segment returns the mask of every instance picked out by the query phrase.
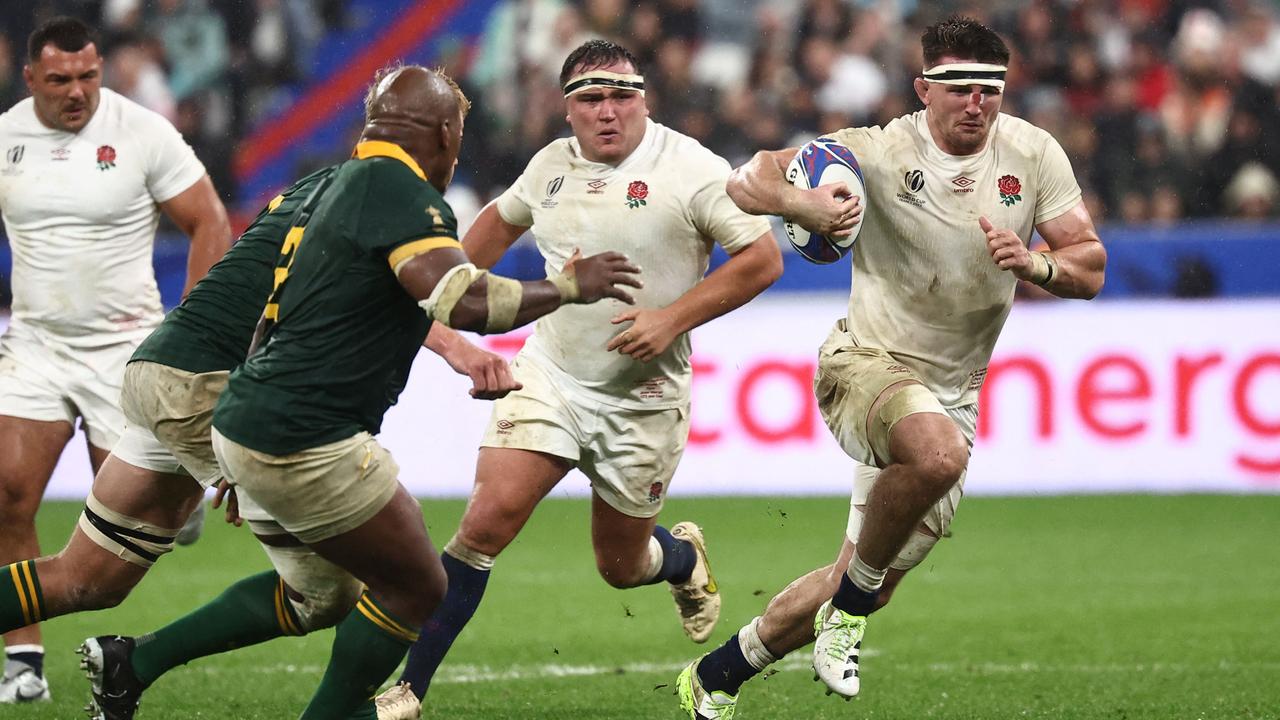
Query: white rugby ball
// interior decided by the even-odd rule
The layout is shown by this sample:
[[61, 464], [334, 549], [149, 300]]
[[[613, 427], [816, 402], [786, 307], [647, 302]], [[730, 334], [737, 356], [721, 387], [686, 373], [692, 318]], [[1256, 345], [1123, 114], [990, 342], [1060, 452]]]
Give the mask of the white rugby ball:
[[[856, 158], [850, 149], [830, 138], [820, 137], [802, 146], [787, 168], [786, 177], [791, 184], [804, 190], [836, 183], [844, 183], [852, 195], [860, 198], [865, 219], [866, 207], [866, 195], [861, 170]], [[806, 259], [817, 264], [829, 264], [837, 261], [851, 250], [863, 226], [860, 220], [849, 237], [839, 238], [810, 233], [797, 223], [784, 219], [784, 227], [791, 245]]]

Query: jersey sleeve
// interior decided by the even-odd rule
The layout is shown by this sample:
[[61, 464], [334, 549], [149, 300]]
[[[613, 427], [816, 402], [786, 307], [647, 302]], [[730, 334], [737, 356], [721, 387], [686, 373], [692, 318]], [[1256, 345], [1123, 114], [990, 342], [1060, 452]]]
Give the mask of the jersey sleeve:
[[1077, 182], [1068, 158], [1058, 142], [1046, 132], [1045, 146], [1041, 155], [1038, 169], [1037, 196], [1034, 223], [1039, 224], [1059, 217], [1077, 205], [1082, 197], [1082, 192]]
[[502, 220], [512, 225], [523, 227], [531, 227], [533, 223], [532, 207], [527, 189], [532, 163], [511, 186], [498, 197], [495, 204]]
[[880, 127], [867, 127], [847, 128], [826, 135], [850, 149], [861, 166], [876, 160], [881, 153], [884, 145], [884, 132]]
[[751, 215], [739, 209], [727, 194], [726, 185], [731, 168], [725, 160], [707, 151], [695, 155], [697, 166], [689, 176], [696, 178], [691, 190], [688, 210], [694, 227], [704, 236], [712, 239], [729, 254], [734, 255], [771, 230], [768, 220], [763, 217]]
[[139, 136], [149, 151], [146, 172], [146, 185], [151, 196], [159, 203], [168, 201], [190, 188], [206, 174], [206, 169], [174, 126], [158, 114], [143, 109], [139, 114]]
[[421, 180], [397, 160], [377, 158], [361, 169], [369, 174], [365, 179], [365, 198], [357, 225], [356, 242], [370, 252], [384, 256], [393, 268], [413, 256], [443, 247], [461, 248], [457, 235], [457, 221], [451, 208], [440, 193], [428, 183]]

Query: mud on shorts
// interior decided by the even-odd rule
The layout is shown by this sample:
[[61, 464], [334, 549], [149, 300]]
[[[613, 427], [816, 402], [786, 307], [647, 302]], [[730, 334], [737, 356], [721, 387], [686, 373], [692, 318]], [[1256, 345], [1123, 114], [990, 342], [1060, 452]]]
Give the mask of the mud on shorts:
[[638, 410], [609, 405], [582, 391], [575, 392], [571, 384], [556, 381], [550, 371], [532, 356], [520, 355], [511, 363], [514, 376], [524, 387], [496, 401], [480, 446], [536, 451], [567, 459], [589, 478], [595, 494], [624, 515], [641, 518], [654, 517], [660, 512], [670, 483], [686, 445], [689, 428], [689, 407]]
[[[814, 389], [820, 413], [841, 448], [857, 462], [846, 536], [855, 543], [863, 523], [863, 507], [883, 465], [891, 461], [888, 438], [897, 422], [911, 414], [926, 412], [947, 415], [959, 427], [971, 448], [976, 434], [977, 404], [945, 408], [911, 370], [882, 349], [861, 347], [847, 331], [844, 319], [837, 323], [820, 349]], [[926, 513], [923, 522], [934, 536], [916, 531], [890, 567], [907, 571], [919, 563], [948, 529], [962, 495], [965, 477], [963, 473], [957, 483]], [[904, 381], [914, 381], [891, 396], [872, 418], [870, 409], [886, 388]]]

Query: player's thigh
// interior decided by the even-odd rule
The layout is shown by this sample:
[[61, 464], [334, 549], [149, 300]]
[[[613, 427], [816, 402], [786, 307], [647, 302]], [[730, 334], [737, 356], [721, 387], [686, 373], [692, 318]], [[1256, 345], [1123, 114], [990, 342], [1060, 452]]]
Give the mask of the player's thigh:
[[[73, 425], [64, 421], [40, 421], [0, 414], [0, 518], [13, 519], [32, 516], [37, 508], [63, 450], [73, 434]], [[4, 532], [6, 523], [0, 521], [0, 533]]]
[[[152, 362], [140, 361], [128, 364], [125, 370], [120, 403], [127, 422], [126, 430], [116, 449], [116, 455], [123, 455], [118, 446], [131, 445], [130, 453], [138, 456], [128, 458], [133, 464], [168, 472], [174, 471], [167, 467], [173, 462], [205, 488], [215, 485], [222, 475], [211, 445], [212, 414], [218, 398], [226, 385], [228, 372], [193, 373]], [[162, 454], [154, 451], [156, 445], [163, 449]], [[166, 467], [153, 467], [158, 462]]]
[[[592, 410], [596, 421], [578, 466], [590, 481], [594, 495], [622, 516], [641, 519], [655, 517], [660, 511], [686, 445], [689, 426], [689, 409], [685, 406], [650, 410], [633, 410], [595, 404]], [[593, 531], [598, 541], [605, 540], [611, 531], [607, 524], [596, 523]]]
[[573, 466], [568, 459], [543, 452], [503, 447], [481, 447], [478, 456], [475, 482], [458, 531], [458, 538], [467, 548], [494, 557], [506, 548], [525, 525], [537, 505], [558, 483]]
[[923, 413], [939, 416], [940, 421], [946, 422], [946, 411], [933, 395], [920, 382], [913, 372], [882, 349], [859, 346], [845, 330], [843, 320], [838, 322], [820, 349], [814, 384], [814, 391], [820, 413], [841, 448], [851, 457], [866, 465], [883, 466], [896, 460], [891, 444], [891, 437], [900, 421], [910, 416]]
[[[181, 528], [205, 490], [173, 461], [166, 466], [160, 462], [155, 462], [152, 467], [143, 467], [113, 453], [109, 455], [95, 478], [91, 493], [98, 503], [119, 514], [165, 528]], [[157, 454], [163, 452], [163, 448], [156, 447]]]
[[232, 483], [246, 489], [260, 507], [286, 531], [307, 544], [337, 536], [359, 527], [380, 511], [397, 494], [399, 467], [390, 454], [368, 432], [359, 432], [345, 439], [285, 455], [274, 455], [253, 450], [224, 437], [214, 429], [212, 443], [221, 468]]

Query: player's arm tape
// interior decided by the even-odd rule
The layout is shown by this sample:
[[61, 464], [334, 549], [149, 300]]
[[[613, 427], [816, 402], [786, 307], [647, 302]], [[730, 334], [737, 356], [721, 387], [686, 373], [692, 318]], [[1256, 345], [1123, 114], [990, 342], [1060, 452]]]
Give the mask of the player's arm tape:
[[523, 294], [523, 284], [518, 281], [492, 274], [469, 263], [464, 263], [450, 268], [436, 285], [429, 297], [417, 303], [431, 319], [451, 327], [451, 316], [454, 309], [475, 282], [486, 278], [486, 301], [487, 311], [485, 333], [500, 333], [513, 329]]
[[1031, 256], [1034, 267], [1031, 281], [1040, 287], [1044, 287], [1051, 283], [1057, 274], [1057, 269], [1056, 262], [1049, 253], [1038, 251], [1032, 251]]

